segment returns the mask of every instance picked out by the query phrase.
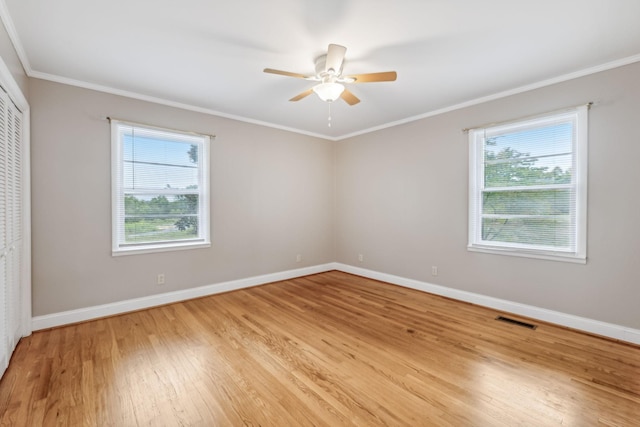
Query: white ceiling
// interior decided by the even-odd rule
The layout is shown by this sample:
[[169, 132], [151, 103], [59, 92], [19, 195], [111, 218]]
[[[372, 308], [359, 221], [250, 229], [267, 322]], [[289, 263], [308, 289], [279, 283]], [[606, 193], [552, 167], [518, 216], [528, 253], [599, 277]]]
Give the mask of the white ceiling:
[[[178, 1], [158, 0], [0, 0], [0, 11], [29, 76], [36, 77], [137, 97], [329, 138], [337, 139], [486, 99], [640, 60], [640, 0], [413, 0], [393, 1], [371, 0], [184, 0]], [[353, 107], [340, 100], [332, 104], [333, 127], [327, 127], [328, 106], [313, 94], [296, 103], [287, 100], [312, 86], [313, 82], [261, 72], [266, 67], [313, 75], [315, 58], [326, 52], [329, 42], [347, 46], [344, 74], [352, 74], [396, 70], [399, 78], [394, 82], [355, 84], [348, 87], [362, 101]]]

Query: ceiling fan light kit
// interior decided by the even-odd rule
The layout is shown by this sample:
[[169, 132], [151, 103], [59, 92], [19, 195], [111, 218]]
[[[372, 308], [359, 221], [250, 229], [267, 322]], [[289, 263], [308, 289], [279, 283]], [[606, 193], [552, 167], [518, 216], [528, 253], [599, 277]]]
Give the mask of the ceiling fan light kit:
[[338, 99], [345, 90], [345, 86], [342, 84], [334, 82], [325, 82], [327, 83], [322, 83], [315, 86], [312, 89], [318, 96], [322, 101], [328, 102], [332, 102]]
[[315, 75], [306, 75], [285, 71], [267, 68], [263, 69], [265, 73], [275, 74], [318, 82], [320, 83], [290, 99], [293, 102], [298, 101], [315, 92], [322, 101], [331, 103], [340, 98], [352, 106], [361, 101], [345, 87], [345, 84], [395, 81], [397, 77], [396, 71], [361, 74], [342, 76], [346, 47], [334, 44], [330, 44], [326, 55], [319, 56], [315, 62]]

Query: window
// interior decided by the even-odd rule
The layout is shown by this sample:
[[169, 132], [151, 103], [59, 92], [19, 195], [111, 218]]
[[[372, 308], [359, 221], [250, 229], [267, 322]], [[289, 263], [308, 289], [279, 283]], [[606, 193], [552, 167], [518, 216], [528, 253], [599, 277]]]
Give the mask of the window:
[[587, 105], [572, 110], [521, 121], [484, 128], [470, 130], [469, 240], [468, 249], [478, 251], [586, 263], [587, 134]]
[[111, 120], [112, 142], [112, 254], [117, 255], [210, 246], [209, 231], [209, 205], [208, 188], [209, 136], [172, 131], [113, 120]]

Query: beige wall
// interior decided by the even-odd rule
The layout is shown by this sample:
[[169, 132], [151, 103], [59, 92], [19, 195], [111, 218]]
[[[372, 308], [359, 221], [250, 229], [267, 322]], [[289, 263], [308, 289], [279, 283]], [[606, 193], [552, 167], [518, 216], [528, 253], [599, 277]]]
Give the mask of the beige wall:
[[[334, 260], [333, 221], [334, 177], [334, 143], [315, 138], [41, 80], [32, 79], [30, 83], [32, 122], [33, 313], [37, 316], [270, 273], [326, 263]], [[217, 135], [211, 146], [211, 184], [212, 248], [116, 257], [111, 256], [110, 163], [110, 128], [106, 116]], [[166, 274], [166, 286], [155, 285], [157, 273]], [[302, 254], [303, 262], [296, 263], [297, 253]]]
[[[337, 261], [377, 271], [629, 327], [640, 328], [640, 172], [640, 137], [636, 128], [640, 115], [640, 63], [631, 65], [357, 137], [338, 143], [336, 168], [337, 194], [336, 235]], [[590, 112], [588, 223], [588, 261], [586, 265], [467, 252], [467, 218], [468, 158], [467, 136], [460, 129], [481, 124], [512, 119], [588, 102], [597, 102]], [[431, 266], [439, 266], [438, 277], [431, 276]], [[364, 254], [364, 262], [358, 262], [357, 255]]]

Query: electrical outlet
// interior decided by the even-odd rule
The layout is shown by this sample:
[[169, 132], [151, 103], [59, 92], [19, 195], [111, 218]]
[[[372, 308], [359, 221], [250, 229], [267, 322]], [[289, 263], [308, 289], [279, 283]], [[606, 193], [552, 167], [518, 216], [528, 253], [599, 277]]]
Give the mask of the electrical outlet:
[[363, 254], [358, 254], [358, 260], [359, 262], [363, 262], [364, 261], [364, 257]]
[[302, 257], [301, 254], [297, 254], [296, 257], [296, 262], [298, 263], [302, 261]]
[[165, 283], [165, 274], [163, 273], [157, 275], [157, 285], [164, 285]]
[[438, 267], [436, 266], [432, 266], [431, 268], [431, 272], [432, 276], [437, 276], [438, 274]]

